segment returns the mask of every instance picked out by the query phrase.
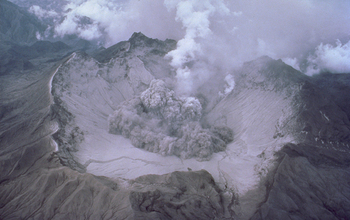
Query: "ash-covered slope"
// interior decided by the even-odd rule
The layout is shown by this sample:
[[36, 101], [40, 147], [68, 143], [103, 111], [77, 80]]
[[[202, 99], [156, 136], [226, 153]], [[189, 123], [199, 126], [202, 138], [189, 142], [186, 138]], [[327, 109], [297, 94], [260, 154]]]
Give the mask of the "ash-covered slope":
[[[244, 219], [252, 215], [266, 198], [269, 189], [264, 186], [265, 181], [270, 181], [269, 173], [274, 171], [279, 158], [276, 154], [288, 143], [305, 143], [326, 149], [333, 147], [336, 151], [343, 152], [348, 149], [349, 122], [343, 111], [332, 101], [331, 96], [321, 89], [308, 77], [279, 61], [265, 57], [246, 63], [235, 75], [236, 86], [233, 92], [224, 97], [205, 117], [202, 123], [221, 127], [226, 126], [233, 130], [235, 139], [223, 153], [216, 154], [210, 161], [197, 163], [192, 160], [179, 161], [175, 158], [160, 157], [134, 148], [128, 140], [107, 134], [107, 116], [115, 110], [121, 102], [131, 100], [134, 95], [140, 95], [154, 78], [162, 78], [167, 86], [172, 87], [173, 78], [171, 70], [163, 56], [172, 48], [172, 44], [150, 39], [139, 33], [133, 35], [129, 41], [122, 42], [93, 56], [102, 63], [86, 55], [77, 53], [57, 72], [53, 85], [53, 93], [61, 109], [65, 109], [72, 117], [55, 136], [61, 148], [61, 158], [67, 158], [66, 163], [77, 169], [115, 178], [120, 177], [132, 179], [142, 174], [163, 174], [178, 170], [185, 170], [188, 166], [192, 169], [206, 169], [213, 175], [215, 180], [231, 195], [236, 194], [236, 205], [230, 207]], [[131, 138], [135, 145], [154, 143], [146, 148], [157, 152], [157, 138], [141, 135], [147, 131], [145, 127], [139, 135]], [[220, 95], [210, 96], [203, 94], [207, 100]], [[129, 113], [119, 116], [126, 118]], [[210, 90], [210, 85], [203, 85]], [[135, 105], [135, 111], [140, 108]]]
[[[334, 101], [334, 99], [326, 89], [319, 87], [313, 79], [306, 76], [286, 65], [281, 61], [275, 61], [265, 56], [257, 60], [245, 64], [236, 75], [236, 86], [234, 92], [221, 101], [206, 118], [218, 124], [223, 124], [232, 128], [235, 134], [235, 138], [243, 142], [247, 152], [261, 152], [259, 156], [268, 160], [271, 156], [271, 151], [278, 140], [291, 141], [280, 150], [274, 149], [276, 159], [274, 168], [270, 168], [266, 176], [261, 179], [261, 183], [265, 185], [266, 195], [259, 205], [253, 219], [280, 219], [284, 218], [301, 219], [323, 218], [328, 219], [346, 219], [350, 210], [348, 209], [350, 192], [348, 179], [350, 170], [349, 165], [350, 158], [349, 137], [349, 121], [346, 115]], [[265, 148], [262, 152], [257, 145]]]
[[[323, 90], [310, 78], [279, 61], [264, 57], [247, 63], [234, 74], [236, 86], [232, 92], [224, 96], [217, 94], [199, 93], [197, 98], [203, 103], [211, 103], [203, 113], [202, 125], [226, 126], [233, 130], [234, 140], [224, 151], [213, 154], [210, 160], [200, 162], [194, 159], [181, 159], [176, 156], [163, 156], [133, 147], [130, 140], [108, 133], [108, 117], [124, 101], [129, 101], [136, 97], [140, 97], [154, 79], [161, 79], [170, 90], [174, 82], [174, 75], [164, 55], [175, 47], [176, 42], [150, 39], [138, 32], [128, 40], [91, 56], [83, 52], [76, 52], [57, 63], [48, 63], [40, 71], [30, 72], [14, 81], [14, 75], [1, 75], [0, 157], [1, 161], [0, 198], [0, 218], [67, 219], [249, 219], [323, 219], [345, 219], [350, 215], [349, 208], [349, 149], [348, 145], [349, 123], [345, 113], [337, 105], [327, 91]], [[211, 88], [213, 84], [204, 85], [208, 91], [223, 91], [225, 88]]]
[[[56, 92], [53, 98], [50, 93], [52, 82], [52, 77], [61, 69], [74, 62], [78, 63], [89, 64], [88, 57], [78, 53], [59, 62], [46, 64], [45, 68], [23, 74], [1, 75], [0, 113], [0, 157], [1, 161], [0, 188], [0, 219], [146, 219], [204, 219], [221, 218], [229, 214], [223, 202], [223, 193], [218, 187], [209, 173], [205, 171], [179, 172], [158, 176], [141, 177], [131, 181], [119, 178], [111, 179], [104, 177], [97, 177], [91, 174], [77, 172], [66, 166], [62, 166], [67, 160], [61, 155], [57, 157], [57, 143], [52, 139], [52, 135], [59, 129], [63, 131], [58, 141], [60, 151], [66, 146], [74, 146], [74, 142], [63, 142], [75, 139], [74, 133], [65, 140], [65, 130], [79, 118], [79, 114], [74, 115], [66, 110], [73, 105], [62, 102], [68, 100], [56, 95], [68, 93], [67, 98], [75, 97], [74, 91], [70, 93], [66, 90], [74, 88], [74, 77], [69, 78], [67, 85]], [[100, 112], [90, 106], [86, 103], [85, 109]], [[128, 73], [137, 75], [135, 65]], [[124, 96], [135, 87], [130, 86], [130, 90], [124, 90]], [[107, 130], [107, 115], [105, 115], [105, 126]], [[90, 111], [86, 116], [94, 116]], [[60, 85], [58, 80], [53, 85]], [[98, 121], [94, 126], [99, 128]], [[93, 92], [88, 94], [93, 96]]]
[[[283, 63], [281, 60], [277, 61], [267, 57], [262, 57], [257, 60], [246, 63], [238, 73], [237, 71], [235, 80], [236, 84], [235, 91], [219, 103], [207, 117], [207, 120], [219, 124], [225, 124], [233, 126], [235, 134], [245, 137], [251, 136], [246, 141], [248, 142], [259, 141], [258, 137], [262, 133], [266, 143], [275, 139], [289, 137], [291, 141], [298, 143], [303, 142], [319, 142], [323, 143], [327, 142], [349, 142], [350, 127], [349, 120], [344, 112], [337, 104], [327, 90], [323, 89], [317, 85], [315, 81], [289, 66]], [[240, 117], [235, 117], [235, 115], [240, 115]]]
[[[128, 100], [144, 91], [155, 77], [159, 72], [150, 71], [156, 67], [162, 69], [165, 74], [162, 78], [169, 82], [173, 77], [169, 72], [170, 67], [163, 58], [164, 54], [175, 47], [174, 41], [168, 40], [167, 43], [158, 40], [150, 39], [140, 33], [136, 33], [126, 42], [122, 42], [95, 55], [100, 61], [104, 61], [107, 63], [101, 63], [83, 52], [77, 52], [72, 54], [68, 61], [60, 67], [53, 80], [52, 91], [55, 102], [53, 106], [55, 116], [58, 120], [62, 129], [55, 136], [55, 137], [61, 148], [60, 152], [69, 156], [69, 152], [78, 148], [78, 146], [82, 145], [81, 149], [87, 149], [82, 146], [91, 146], [91, 141], [95, 141], [99, 145], [107, 145], [110, 141], [110, 135], [105, 132], [109, 130], [107, 121], [108, 115], [112, 113], [122, 101]], [[84, 154], [83, 151], [77, 152], [89, 157], [80, 162], [85, 163], [92, 158], [88, 154]], [[153, 53], [156, 47], [161, 53]], [[140, 44], [137, 48], [134, 44]], [[117, 142], [122, 140], [112, 140]], [[163, 70], [167, 67], [167, 71]], [[145, 62], [149, 63], [147, 66]]]

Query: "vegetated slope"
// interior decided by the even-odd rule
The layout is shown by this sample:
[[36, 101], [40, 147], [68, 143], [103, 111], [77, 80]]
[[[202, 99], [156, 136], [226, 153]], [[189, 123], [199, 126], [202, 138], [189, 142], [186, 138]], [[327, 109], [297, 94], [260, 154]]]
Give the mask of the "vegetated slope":
[[56, 42], [42, 41], [38, 41], [29, 46], [16, 44], [9, 41], [2, 41], [0, 44], [0, 53], [1, 51], [0, 59], [0, 74], [4, 74], [14, 72], [19, 72], [28, 70], [33, 69], [36, 65], [40, 65], [47, 61], [47, 62], [58, 61], [65, 55], [66, 55], [73, 50], [72, 48], [60, 41]]
[[10, 2], [6, 0], [2, 0], [0, 3], [0, 41], [10, 41], [15, 43], [24, 44], [28, 44], [33, 43], [38, 40], [37, 37], [37, 33], [43, 32], [46, 28], [36, 17], [25, 10]]

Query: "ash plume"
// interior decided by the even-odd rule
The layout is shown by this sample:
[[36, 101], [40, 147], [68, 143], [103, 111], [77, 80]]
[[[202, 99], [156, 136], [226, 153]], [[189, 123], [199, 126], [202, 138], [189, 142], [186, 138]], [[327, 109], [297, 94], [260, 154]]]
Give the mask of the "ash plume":
[[116, 111], [109, 116], [109, 133], [118, 134], [130, 139], [134, 146], [152, 152], [161, 154], [165, 156], [174, 155], [184, 159], [195, 158], [200, 161], [210, 159], [212, 154], [220, 151], [224, 151], [227, 144], [233, 140], [233, 134], [231, 129], [227, 127], [217, 127], [203, 128], [200, 123], [202, 107], [198, 99], [191, 97], [177, 97], [174, 91], [167, 88], [162, 80], [153, 80], [150, 85], [149, 89], [145, 90], [141, 95], [121, 104]]

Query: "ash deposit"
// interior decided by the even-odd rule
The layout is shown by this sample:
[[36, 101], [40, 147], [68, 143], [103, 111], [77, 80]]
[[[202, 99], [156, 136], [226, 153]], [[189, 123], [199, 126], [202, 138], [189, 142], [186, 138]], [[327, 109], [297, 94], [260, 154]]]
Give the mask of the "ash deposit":
[[350, 48], [349, 23], [350, 1], [259, 1], [189, 0], [129, 0], [115, 1], [93, 0], [66, 1], [32, 0], [0, 0], [0, 219], [204, 219], [235, 219], [239, 220], [272, 219], [350, 219], [350, 104]]

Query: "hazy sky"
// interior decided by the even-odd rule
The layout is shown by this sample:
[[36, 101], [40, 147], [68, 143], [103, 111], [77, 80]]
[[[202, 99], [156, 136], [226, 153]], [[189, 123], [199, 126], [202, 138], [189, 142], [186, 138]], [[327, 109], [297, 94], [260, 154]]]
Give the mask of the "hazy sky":
[[242, 63], [262, 55], [267, 55], [275, 59], [282, 59], [287, 63], [298, 69], [300, 62], [304, 62], [302, 70], [308, 74], [318, 73], [320, 69], [326, 69], [333, 72], [350, 72], [350, 1], [346, 0], [246, 0], [118, 0], [113, 1], [103, 0], [68, 0], [59, 8], [50, 8], [43, 6], [32, 6], [31, 11], [41, 17], [57, 17], [54, 28], [56, 36], [63, 36], [67, 34], [76, 34], [87, 40], [98, 39], [106, 46], [110, 46], [122, 40], [126, 40], [135, 32], [141, 32], [149, 37], [161, 39], [171, 38], [179, 41], [177, 49], [168, 54], [174, 68], [178, 69], [178, 74], [185, 79], [189, 74], [186, 63], [199, 60], [200, 65], [220, 66], [229, 69]]

